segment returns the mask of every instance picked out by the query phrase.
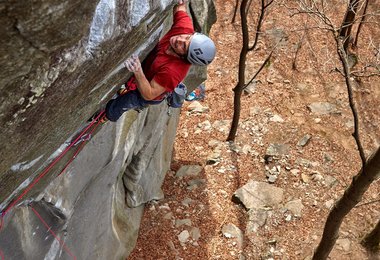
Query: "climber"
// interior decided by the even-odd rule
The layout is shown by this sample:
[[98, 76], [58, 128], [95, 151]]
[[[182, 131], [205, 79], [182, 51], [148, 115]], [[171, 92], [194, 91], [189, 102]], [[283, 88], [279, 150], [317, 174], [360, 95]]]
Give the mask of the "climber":
[[125, 67], [134, 74], [126, 84], [126, 94], [122, 93], [115, 99], [110, 100], [106, 106], [106, 120], [117, 121], [124, 112], [131, 109], [139, 110], [151, 104], [157, 104], [162, 102], [167, 94], [172, 92], [181, 82], [186, 77], [191, 65], [205, 66], [211, 63], [215, 56], [216, 49], [212, 40], [208, 37], [200, 33], [195, 33], [191, 19], [187, 13], [186, 6], [187, 0], [178, 0], [178, 4], [173, 9], [173, 24], [171, 28], [158, 43], [155, 47], [149, 54], [142, 64], [137, 56], [133, 55], [124, 62]]

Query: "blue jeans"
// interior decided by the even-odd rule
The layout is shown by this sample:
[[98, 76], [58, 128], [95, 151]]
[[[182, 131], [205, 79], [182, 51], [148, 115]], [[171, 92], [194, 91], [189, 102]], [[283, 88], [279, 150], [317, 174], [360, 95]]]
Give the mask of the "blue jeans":
[[149, 105], [160, 104], [163, 100], [147, 100], [143, 99], [143, 98], [138, 90], [132, 90], [123, 95], [119, 96], [115, 99], [110, 100], [107, 104], [105, 110], [106, 116], [110, 121], [115, 122], [120, 118], [123, 113], [131, 109], [141, 110]]

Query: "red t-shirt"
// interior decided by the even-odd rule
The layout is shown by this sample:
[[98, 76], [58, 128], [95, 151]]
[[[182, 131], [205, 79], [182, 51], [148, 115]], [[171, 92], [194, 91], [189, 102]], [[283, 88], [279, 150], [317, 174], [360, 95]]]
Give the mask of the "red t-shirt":
[[[183, 11], [177, 11], [174, 15], [172, 27], [164, 36], [149, 54], [142, 64], [143, 71], [146, 77], [149, 82], [154, 79], [157, 83], [165, 88], [167, 92], [172, 92], [177, 85], [185, 78], [190, 68], [191, 64], [182, 58], [167, 54], [166, 51], [169, 47], [170, 43], [169, 41], [172, 36], [183, 34], [193, 34], [194, 30], [192, 22], [187, 13]], [[133, 88], [135, 81], [134, 75], [128, 82], [128, 87]], [[161, 95], [155, 99], [162, 99]]]

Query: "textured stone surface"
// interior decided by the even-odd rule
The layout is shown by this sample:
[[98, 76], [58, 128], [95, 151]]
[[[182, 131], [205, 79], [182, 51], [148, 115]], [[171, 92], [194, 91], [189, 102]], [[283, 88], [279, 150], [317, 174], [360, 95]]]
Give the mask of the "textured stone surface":
[[[0, 92], [0, 122], [1, 126], [0, 147], [0, 211], [4, 211], [10, 203], [22, 193], [86, 126], [87, 119], [110, 99], [119, 87], [131, 75], [122, 67], [122, 62], [134, 52], [144, 59], [163, 33], [170, 27], [172, 19], [171, 13], [173, 1], [168, 0], [156, 1], [112, 0], [88, 1], [66, 0], [19, 1], [7, 0], [0, 3], [1, 38], [0, 43]], [[72, 259], [73, 255], [78, 259], [125, 259], [136, 243], [144, 202], [163, 198], [161, 185], [169, 166], [178, 118], [179, 110], [172, 110], [172, 116], [167, 115], [167, 107], [164, 103], [145, 110], [141, 113], [128, 112], [116, 123], [110, 123], [100, 126], [63, 174], [57, 176], [77, 150], [72, 149], [30, 190], [6, 213], [0, 233], [0, 250], [6, 259]], [[206, 78], [205, 70], [200, 68], [191, 70], [187, 82], [189, 89], [193, 89]], [[212, 24], [202, 25], [207, 19], [208, 12], [203, 12], [200, 24], [208, 29]], [[54, 232], [66, 246], [62, 247], [50, 232]], [[40, 214], [50, 229], [45, 227], [36, 214]], [[205, 1], [211, 5], [207, 10], [213, 10], [213, 1]]]
[[245, 185], [239, 189], [234, 193], [235, 198], [236, 198], [248, 209], [261, 209], [267, 207], [276, 208], [282, 202], [283, 198], [283, 189], [274, 186], [263, 182], [250, 181]]

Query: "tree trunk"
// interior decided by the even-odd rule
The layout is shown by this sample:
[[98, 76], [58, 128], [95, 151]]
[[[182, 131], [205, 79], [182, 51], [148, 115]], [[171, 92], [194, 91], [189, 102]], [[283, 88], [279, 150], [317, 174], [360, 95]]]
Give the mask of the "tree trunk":
[[247, 21], [247, 14], [246, 9], [248, 0], [242, 0], [240, 7], [241, 24], [242, 30], [243, 43], [240, 55], [239, 63], [238, 82], [236, 86], [233, 91], [234, 91], [234, 113], [230, 131], [228, 136], [227, 141], [234, 141], [236, 136], [237, 131], [240, 117], [241, 103], [241, 97], [243, 90], [245, 86], [245, 74], [246, 60], [246, 56], [248, 52], [249, 44], [249, 35]]
[[340, 29], [339, 36], [344, 38], [344, 50], [346, 51], [350, 42], [350, 38], [353, 25], [355, 20], [357, 9], [359, 4], [359, 0], [350, 0], [342, 25]]
[[344, 194], [336, 203], [328, 215], [324, 229], [322, 238], [313, 256], [313, 260], [318, 260], [327, 259], [337, 239], [340, 226], [344, 218], [361, 199], [363, 195], [367, 190], [370, 185], [380, 173], [380, 146], [374, 154], [370, 157], [357, 175], [353, 179], [350, 186], [346, 190]]
[[378, 252], [380, 248], [380, 221], [379, 221], [373, 230], [368, 234], [366, 236], [362, 241], [361, 244], [370, 252]]

